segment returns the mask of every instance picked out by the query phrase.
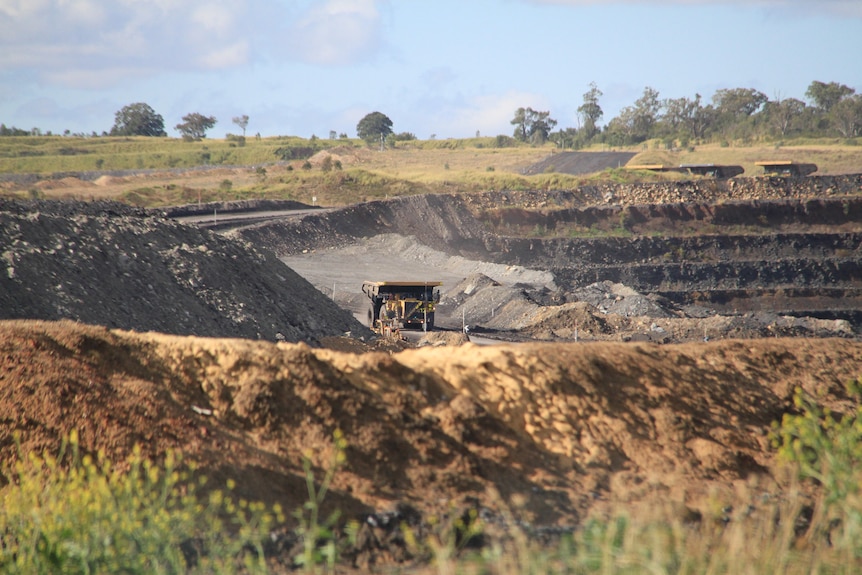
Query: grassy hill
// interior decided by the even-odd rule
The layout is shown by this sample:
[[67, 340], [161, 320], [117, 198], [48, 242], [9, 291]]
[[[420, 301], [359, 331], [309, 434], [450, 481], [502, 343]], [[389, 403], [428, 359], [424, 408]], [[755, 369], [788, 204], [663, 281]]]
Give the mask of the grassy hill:
[[[497, 147], [497, 138], [452, 139], [399, 142], [395, 148], [379, 152], [354, 139], [308, 139], [289, 137], [206, 140], [195, 142], [169, 138], [84, 137], [0, 137], [0, 195], [20, 197], [112, 198], [138, 205], [162, 205], [203, 201], [267, 198], [289, 199], [327, 205], [341, 205], [377, 198], [424, 193], [496, 190], [567, 189], [597, 181], [622, 182], [647, 179], [679, 178], [679, 174], [659, 175], [616, 169], [580, 176], [548, 172], [524, 177], [521, 171], [559, 151], [553, 145]], [[707, 163], [743, 165], [748, 176], [760, 173], [754, 162], [765, 159], [787, 159], [818, 164], [820, 174], [862, 173], [862, 146], [835, 140], [802, 141], [742, 147], [707, 145], [669, 151], [656, 140], [629, 150], [638, 153], [629, 164], [660, 164]]]

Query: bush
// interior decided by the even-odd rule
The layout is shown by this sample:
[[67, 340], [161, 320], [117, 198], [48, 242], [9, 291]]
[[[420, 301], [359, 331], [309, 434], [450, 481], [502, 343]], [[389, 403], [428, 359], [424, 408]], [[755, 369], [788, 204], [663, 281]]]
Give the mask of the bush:
[[797, 469], [799, 478], [813, 481], [823, 487], [823, 493], [811, 522], [813, 530], [822, 532], [835, 547], [849, 550], [857, 557], [862, 557], [862, 502], [862, 411], [862, 380], [858, 379], [847, 384], [847, 395], [856, 400], [856, 407], [839, 417], [828, 409], [819, 407], [816, 400], [797, 388], [794, 397], [794, 405], [800, 412], [796, 414], [785, 414], [780, 424], [774, 426], [772, 436], [773, 444], [778, 450], [779, 458]]
[[509, 136], [503, 135], [499, 135], [494, 139], [495, 147], [499, 148], [503, 148], [514, 147], [516, 143], [515, 139]]
[[333, 168], [333, 161], [332, 156], [326, 155], [321, 162], [321, 170], [325, 172], [330, 172]]
[[31, 455], [17, 463], [6, 475], [11, 484], [4, 489], [0, 514], [0, 530], [3, 534], [3, 547], [0, 551], [0, 570], [4, 573], [234, 573], [243, 568], [251, 573], [266, 572], [262, 544], [276, 519], [284, 521], [281, 510], [276, 507], [273, 514], [266, 512], [262, 504], [238, 501], [218, 489], [203, 495], [204, 479], [195, 480], [189, 471], [182, 470], [180, 457], [170, 452], [161, 466], [143, 458], [138, 447], [123, 465], [113, 466], [103, 454], [80, 456], [77, 434], [73, 432], [64, 444], [59, 457]]

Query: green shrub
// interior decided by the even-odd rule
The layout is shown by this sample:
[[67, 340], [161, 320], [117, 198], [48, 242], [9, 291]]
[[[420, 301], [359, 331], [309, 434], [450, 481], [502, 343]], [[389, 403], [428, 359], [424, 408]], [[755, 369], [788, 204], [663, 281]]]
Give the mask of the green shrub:
[[[813, 481], [822, 486], [823, 493], [812, 521], [813, 528], [828, 531], [830, 540], [834, 545], [850, 549], [857, 559], [862, 558], [862, 488], [862, 403], [862, 380], [858, 379], [847, 384], [847, 395], [856, 400], [856, 406], [840, 417], [827, 408], [821, 408], [814, 399], [797, 388], [794, 397], [794, 405], [801, 413], [784, 415], [780, 424], [773, 427], [772, 439], [781, 459], [797, 468], [800, 479]], [[831, 533], [834, 526], [839, 533]]]
[[80, 455], [77, 434], [73, 432], [57, 457], [33, 454], [19, 461], [6, 473], [9, 483], [1, 493], [0, 522], [3, 544], [0, 548], [0, 573], [130, 573], [235, 573], [241, 569], [251, 573], [266, 572], [262, 544], [275, 520], [284, 521], [279, 508], [269, 514], [261, 504], [237, 500], [221, 490], [204, 491], [205, 478], [194, 479], [192, 469], [184, 470], [178, 455], [169, 452], [161, 466], [145, 460], [138, 447], [123, 465], [114, 465], [100, 452], [94, 456]]

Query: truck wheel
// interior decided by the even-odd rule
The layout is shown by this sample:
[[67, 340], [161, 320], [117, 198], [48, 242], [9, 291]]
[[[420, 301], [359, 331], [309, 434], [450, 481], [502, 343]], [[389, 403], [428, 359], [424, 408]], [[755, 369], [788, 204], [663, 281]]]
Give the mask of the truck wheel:
[[433, 330], [434, 326], [434, 313], [432, 312], [427, 314], [427, 319], [426, 330], [429, 331]]

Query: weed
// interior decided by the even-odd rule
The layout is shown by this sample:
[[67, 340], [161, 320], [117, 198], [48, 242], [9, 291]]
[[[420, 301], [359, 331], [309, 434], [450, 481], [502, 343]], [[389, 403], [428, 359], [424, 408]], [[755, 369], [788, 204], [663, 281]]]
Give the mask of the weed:
[[307, 570], [314, 571], [318, 565], [323, 564], [328, 572], [333, 570], [338, 554], [334, 529], [340, 514], [337, 509], [321, 521], [321, 508], [332, 481], [338, 470], [346, 463], [346, 441], [341, 430], [336, 430], [333, 435], [333, 452], [319, 486], [316, 486], [311, 453], [306, 453], [302, 460], [308, 494], [308, 499], [304, 505], [295, 511], [294, 516], [298, 522], [297, 533], [302, 537], [303, 551], [298, 562]]
[[422, 540], [417, 539], [415, 532], [406, 526], [402, 526], [407, 546], [413, 556], [433, 561], [438, 573], [442, 575], [449, 575], [458, 572], [458, 563], [463, 560], [460, 556], [467, 549], [482, 539], [485, 526], [474, 507], [462, 513], [452, 512], [443, 517], [430, 517], [428, 523], [428, 532]]
[[261, 504], [237, 500], [221, 490], [212, 490], [205, 496], [202, 491], [206, 483], [204, 478], [194, 479], [192, 465], [183, 469], [179, 455], [168, 453], [163, 464], [157, 465], [143, 458], [140, 448], [136, 447], [124, 465], [113, 465], [101, 452], [93, 456], [80, 454], [77, 432], [71, 432], [57, 456], [32, 454], [20, 460], [6, 474], [9, 484], [3, 490], [0, 511], [0, 530], [3, 534], [3, 545], [0, 549], [0, 571], [7, 573], [234, 573], [240, 568], [249, 573], [266, 572], [262, 543], [275, 520], [284, 521], [277, 507], [272, 515]]
[[778, 449], [779, 457], [795, 466], [801, 479], [814, 481], [823, 487], [823, 497], [816, 510], [812, 525], [817, 529], [831, 531], [834, 526], [839, 533], [828, 533], [829, 540], [834, 544], [851, 550], [858, 557], [862, 557], [862, 501], [859, 496], [862, 483], [862, 406], [859, 402], [862, 397], [862, 380], [858, 379], [847, 384], [847, 395], [856, 400], [856, 407], [839, 418], [827, 408], [820, 408], [814, 399], [798, 388], [794, 395], [794, 406], [800, 410], [801, 414], [785, 414], [780, 424], [774, 426], [772, 436], [773, 445]]

